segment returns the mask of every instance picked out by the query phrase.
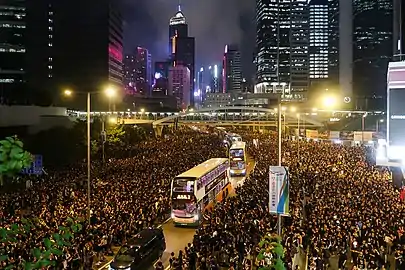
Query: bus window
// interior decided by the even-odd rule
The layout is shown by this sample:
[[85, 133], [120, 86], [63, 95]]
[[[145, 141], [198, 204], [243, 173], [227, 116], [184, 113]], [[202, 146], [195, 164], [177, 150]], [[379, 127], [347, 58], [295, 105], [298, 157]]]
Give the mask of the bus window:
[[173, 183], [173, 191], [176, 192], [194, 192], [194, 181], [192, 181], [185, 179], [175, 179]]
[[230, 156], [236, 158], [243, 158], [244, 154], [244, 150], [242, 149], [231, 149], [230, 152]]

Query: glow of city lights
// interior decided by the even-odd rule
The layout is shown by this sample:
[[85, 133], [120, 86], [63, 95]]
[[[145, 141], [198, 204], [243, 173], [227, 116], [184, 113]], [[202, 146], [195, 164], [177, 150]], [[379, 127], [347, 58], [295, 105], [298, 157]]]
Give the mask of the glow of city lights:
[[211, 91], [210, 85], [209, 87], [207, 84], [206, 89], [206, 93], [210, 93]]
[[218, 78], [218, 67], [216, 64], [214, 67], [214, 77], [217, 78]]
[[209, 66], [209, 70], [213, 69], [212, 68], [212, 66]]
[[225, 55], [228, 51], [228, 45], [226, 45], [225, 48]]
[[156, 72], [154, 76], [156, 80], [157, 79], [159, 79], [163, 76], [158, 72]]
[[204, 70], [202, 66], [200, 69], [200, 72], [203, 72]]
[[196, 97], [199, 97], [201, 95], [201, 91], [200, 90], [196, 90], [198, 91], [194, 92], [194, 96]]

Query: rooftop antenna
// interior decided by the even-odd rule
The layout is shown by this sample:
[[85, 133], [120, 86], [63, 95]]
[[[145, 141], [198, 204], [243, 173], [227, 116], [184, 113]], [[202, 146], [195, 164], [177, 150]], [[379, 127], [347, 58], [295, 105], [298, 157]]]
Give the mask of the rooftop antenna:
[[179, 12], [181, 12], [181, 0], [179, 0], [178, 9]]

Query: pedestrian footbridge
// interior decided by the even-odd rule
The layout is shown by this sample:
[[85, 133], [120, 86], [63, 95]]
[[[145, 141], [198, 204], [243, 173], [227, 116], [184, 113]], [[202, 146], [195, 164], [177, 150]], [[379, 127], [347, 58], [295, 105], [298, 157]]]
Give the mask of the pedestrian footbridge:
[[[165, 125], [192, 125], [196, 126], [201, 125], [208, 126], [234, 126], [261, 127], [272, 127], [277, 126], [277, 111], [273, 109], [252, 107], [236, 106], [229, 107], [207, 108], [196, 110], [190, 110], [183, 112], [147, 112], [143, 111], [139, 112], [91, 112], [92, 117], [109, 117], [118, 123], [125, 124], [151, 124], [159, 135]], [[285, 111], [287, 112], [282, 112], [282, 120], [283, 126], [296, 127], [299, 125], [308, 127], [322, 127], [323, 123], [318, 120], [312, 115], [308, 113], [300, 114]], [[86, 113], [78, 113], [77, 117], [84, 118]]]

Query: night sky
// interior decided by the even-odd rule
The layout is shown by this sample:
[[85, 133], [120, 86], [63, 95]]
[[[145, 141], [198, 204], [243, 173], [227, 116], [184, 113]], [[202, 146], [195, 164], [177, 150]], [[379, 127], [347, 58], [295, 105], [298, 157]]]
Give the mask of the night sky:
[[[196, 71], [202, 65], [206, 66], [214, 64], [220, 64], [222, 60], [225, 44], [236, 43], [241, 46], [244, 75], [249, 79], [253, 75], [254, 67], [252, 63], [255, 43], [255, 27], [254, 16], [255, 0], [182, 0], [182, 10], [186, 17], [189, 28], [189, 35], [196, 37]], [[177, 12], [178, 0], [121, 0], [124, 21], [125, 41], [125, 51], [129, 52], [139, 45], [147, 48], [151, 51], [153, 62], [165, 59], [168, 48], [168, 29], [169, 19]]]

